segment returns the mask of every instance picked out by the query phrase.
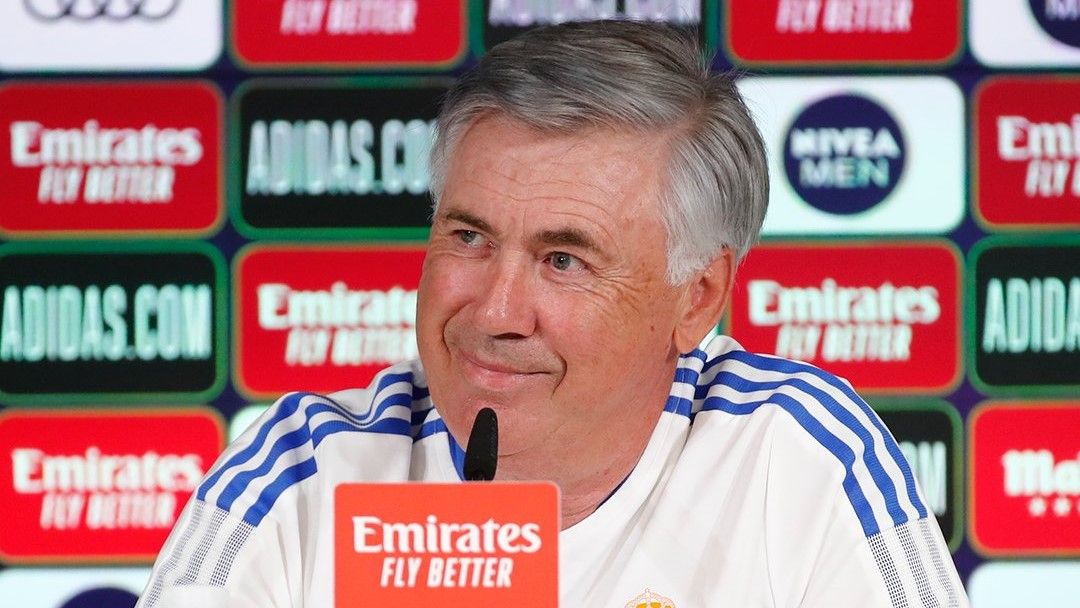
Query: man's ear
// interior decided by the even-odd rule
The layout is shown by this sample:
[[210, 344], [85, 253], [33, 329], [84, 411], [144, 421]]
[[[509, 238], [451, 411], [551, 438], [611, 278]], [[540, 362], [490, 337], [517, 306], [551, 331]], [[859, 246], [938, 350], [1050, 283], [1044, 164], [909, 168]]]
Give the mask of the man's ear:
[[674, 341], [680, 353], [687, 353], [698, 347], [704, 338], [718, 323], [727, 305], [734, 278], [736, 263], [734, 252], [726, 245], [713, 260], [702, 270], [695, 273], [685, 288], [683, 310], [675, 328]]

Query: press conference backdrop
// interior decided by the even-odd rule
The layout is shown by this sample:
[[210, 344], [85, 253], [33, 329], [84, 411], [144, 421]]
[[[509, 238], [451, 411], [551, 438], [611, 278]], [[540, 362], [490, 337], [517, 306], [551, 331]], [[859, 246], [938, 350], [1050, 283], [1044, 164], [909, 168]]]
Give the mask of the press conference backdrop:
[[438, 101], [450, 81], [494, 44], [540, 23], [605, 16], [667, 20], [693, 31], [715, 52], [714, 69], [739, 68], [739, 84], [766, 138], [772, 182], [764, 243], [742, 264], [725, 330], [752, 349], [807, 360], [849, 379], [884, 417], [917, 474], [976, 606], [1076, 606], [1080, 564], [1080, 3], [1076, 0], [482, 0], [24, 0], [0, 3], [0, 507], [0, 604], [32, 608], [130, 607], [180, 509], [228, 439], [282, 392], [363, 386], [379, 368], [416, 354], [413, 311], [428, 215], [427, 147]]

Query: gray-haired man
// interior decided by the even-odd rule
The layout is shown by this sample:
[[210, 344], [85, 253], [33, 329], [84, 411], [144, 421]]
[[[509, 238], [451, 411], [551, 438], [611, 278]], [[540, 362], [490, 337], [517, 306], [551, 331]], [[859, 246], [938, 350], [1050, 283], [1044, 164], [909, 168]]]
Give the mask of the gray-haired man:
[[731, 80], [711, 73], [693, 44], [668, 27], [627, 22], [597, 22], [536, 30], [495, 48], [452, 90], [443, 108], [432, 159], [435, 212], [419, 295], [417, 329], [421, 360], [392, 367], [368, 389], [284, 397], [226, 452], [200, 487], [164, 550], [140, 606], [330, 606], [333, 589], [332, 488], [345, 481], [459, 481], [461, 448], [480, 409], [493, 408], [501, 421], [498, 479], [554, 481], [561, 489], [560, 590], [563, 606], [622, 606], [648, 589], [675, 606], [965, 606], [967, 601], [936, 525], [896, 444], [877, 417], [846, 383], [809, 365], [745, 352], [727, 336], [698, 345], [717, 323], [727, 303], [736, 264], [756, 239], [766, 210], [767, 180], [763, 144]]

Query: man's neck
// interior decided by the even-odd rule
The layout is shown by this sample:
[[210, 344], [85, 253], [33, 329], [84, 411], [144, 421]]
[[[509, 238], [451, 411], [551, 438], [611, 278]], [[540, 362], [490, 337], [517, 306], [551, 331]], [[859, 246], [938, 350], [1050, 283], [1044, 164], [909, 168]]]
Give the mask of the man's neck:
[[[580, 466], [557, 470], [537, 460], [535, 456], [513, 455], [500, 459], [498, 479], [511, 480], [524, 480], [547, 479], [559, 485], [561, 498], [561, 528], [565, 530], [585, 519], [604, 503], [635, 468], [649, 442], [663, 409], [657, 409], [649, 420], [639, 420], [630, 431], [620, 430], [619, 448], [600, 454], [588, 454], [572, 460], [570, 464], [595, 463], [599, 465], [591, 468]], [[566, 452], [552, 454], [550, 462], [567, 465]]]

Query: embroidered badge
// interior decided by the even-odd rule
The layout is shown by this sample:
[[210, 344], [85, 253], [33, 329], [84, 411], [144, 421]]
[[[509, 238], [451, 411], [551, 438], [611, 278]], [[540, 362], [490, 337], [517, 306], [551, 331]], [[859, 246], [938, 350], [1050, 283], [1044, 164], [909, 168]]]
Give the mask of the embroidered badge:
[[643, 593], [629, 601], [623, 608], [675, 608], [674, 602], [669, 598], [665, 597], [653, 592], [647, 588]]

